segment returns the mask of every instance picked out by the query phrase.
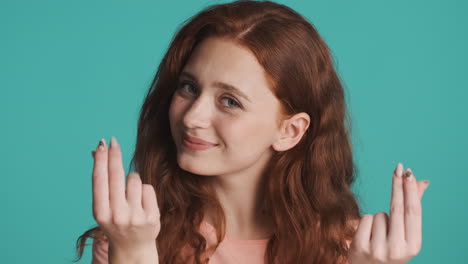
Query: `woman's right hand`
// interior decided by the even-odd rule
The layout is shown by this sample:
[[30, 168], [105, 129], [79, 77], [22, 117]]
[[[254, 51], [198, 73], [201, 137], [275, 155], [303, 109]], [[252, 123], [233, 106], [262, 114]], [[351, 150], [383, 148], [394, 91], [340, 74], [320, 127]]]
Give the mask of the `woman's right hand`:
[[122, 156], [120, 147], [116, 139], [112, 136], [110, 145], [108, 149], [104, 139], [101, 140], [94, 154], [94, 166], [92, 178], [93, 192], [93, 216], [109, 240], [109, 260], [113, 262], [139, 262], [158, 263], [158, 256], [156, 246], [156, 239], [160, 230], [160, 214], [155, 191], [151, 184], [143, 184], [138, 173], [134, 172], [129, 173], [125, 190], [125, 172], [122, 163]]

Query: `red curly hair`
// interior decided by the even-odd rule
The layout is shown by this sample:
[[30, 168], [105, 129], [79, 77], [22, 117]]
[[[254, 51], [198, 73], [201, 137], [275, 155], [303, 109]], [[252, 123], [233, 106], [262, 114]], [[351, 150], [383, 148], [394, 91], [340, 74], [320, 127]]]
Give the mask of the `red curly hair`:
[[[207, 263], [206, 252], [215, 250], [220, 243], [208, 249], [206, 241], [198, 229], [203, 218], [203, 206], [209, 204], [217, 208], [217, 220], [215, 224], [218, 241], [222, 241], [225, 231], [225, 217], [218, 199], [202, 177], [180, 169], [177, 163], [175, 144], [171, 135], [168, 117], [168, 111], [178, 77], [195, 46], [203, 40], [210, 37], [226, 39], [251, 51], [265, 70], [273, 92], [280, 102], [284, 117], [305, 111], [311, 118], [311, 124], [297, 145], [287, 151], [275, 153], [264, 173], [266, 193], [265, 205], [271, 213], [274, 229], [265, 253], [265, 263], [344, 263], [355, 231], [355, 221], [360, 219], [360, 208], [350, 186], [355, 180], [356, 170], [353, 160], [350, 138], [350, 128], [342, 84], [334, 68], [330, 50], [311, 23], [289, 7], [269, 1], [242, 1], [211, 5], [186, 21], [175, 35], [159, 67], [143, 104], [138, 122], [136, 148], [130, 165], [140, 174], [143, 183], [152, 184], [156, 191], [161, 217], [161, 231], [156, 241], [160, 263], [182, 263], [179, 253], [186, 244], [193, 249], [195, 263]], [[77, 253], [81, 259], [87, 238], [105, 239], [101, 229], [97, 225], [80, 236], [77, 242]]]

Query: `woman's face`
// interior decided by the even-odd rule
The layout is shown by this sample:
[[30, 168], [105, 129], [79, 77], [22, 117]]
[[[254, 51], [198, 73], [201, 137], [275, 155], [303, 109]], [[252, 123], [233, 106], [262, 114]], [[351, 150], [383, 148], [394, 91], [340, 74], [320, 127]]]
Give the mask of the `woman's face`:
[[[221, 175], [240, 172], [267, 160], [273, 151], [271, 145], [277, 139], [278, 131], [276, 120], [279, 113], [279, 102], [272, 93], [265, 77], [262, 66], [258, 63], [255, 56], [249, 51], [239, 47], [228, 41], [211, 38], [200, 43], [194, 50], [182, 71], [177, 84], [177, 89], [173, 96], [169, 111], [169, 115], [171, 132], [177, 148], [177, 158], [179, 166], [185, 170], [200, 175]], [[184, 145], [184, 133], [215, 144], [213, 147], [203, 150], [195, 150]]]

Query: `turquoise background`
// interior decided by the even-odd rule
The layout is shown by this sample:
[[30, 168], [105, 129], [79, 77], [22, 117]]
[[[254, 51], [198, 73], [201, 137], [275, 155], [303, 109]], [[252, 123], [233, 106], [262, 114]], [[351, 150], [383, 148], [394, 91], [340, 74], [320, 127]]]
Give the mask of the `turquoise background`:
[[[122, 146], [127, 173], [136, 135], [136, 123], [141, 103], [171, 38], [182, 22], [206, 6], [221, 1], [68, 1], [60, 0], [26, 1], [2, 0], [0, 4], [0, 124], [2, 185], [1, 198], [4, 205], [1, 220], [0, 263], [71, 263], [75, 256], [74, 248], [77, 237], [95, 224], [92, 214], [91, 178], [92, 162], [91, 152], [102, 137], [116, 136]], [[338, 72], [342, 78], [353, 123], [353, 140], [355, 157], [360, 173], [353, 188], [358, 195], [364, 212], [373, 214], [388, 210], [391, 192], [391, 175], [398, 161], [412, 169], [418, 180], [429, 179], [431, 183], [423, 199], [423, 246], [421, 252], [409, 263], [460, 263], [468, 260], [466, 220], [468, 216], [466, 191], [468, 160], [467, 62], [468, 58], [468, 5], [466, 1], [381, 1], [328, 1], [276, 1], [292, 7], [313, 23], [332, 50]], [[88, 247], [80, 263], [90, 263], [92, 247]]]

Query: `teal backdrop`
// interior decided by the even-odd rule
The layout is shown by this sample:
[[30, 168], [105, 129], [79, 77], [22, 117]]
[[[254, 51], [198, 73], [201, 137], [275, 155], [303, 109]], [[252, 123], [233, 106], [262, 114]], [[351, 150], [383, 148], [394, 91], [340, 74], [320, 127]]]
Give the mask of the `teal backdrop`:
[[[2, 203], [0, 258], [1, 263], [71, 263], [75, 256], [75, 244], [79, 235], [95, 225], [92, 210], [91, 176], [92, 164], [91, 150], [95, 149], [99, 139], [116, 136], [123, 148], [123, 156], [127, 172], [135, 141], [138, 113], [144, 96], [173, 35], [184, 21], [208, 5], [227, 1], [96, 1], [44, 0], [40, 1], [2, 0], [0, 4], [0, 124], [2, 187], [1, 195]], [[338, 72], [346, 89], [346, 96], [353, 126], [352, 136], [356, 164], [359, 170], [358, 179], [353, 188], [365, 213], [388, 212], [391, 195], [391, 175], [398, 161], [412, 169], [418, 180], [428, 179], [431, 183], [423, 198], [423, 246], [421, 252], [409, 263], [468, 263], [467, 231], [468, 139], [468, 77], [466, 64], [468, 60], [468, 1], [391, 0], [295, 1], [276, 1], [288, 5], [309, 19], [331, 48]], [[87, 247], [80, 263], [91, 263], [91, 247]]]

